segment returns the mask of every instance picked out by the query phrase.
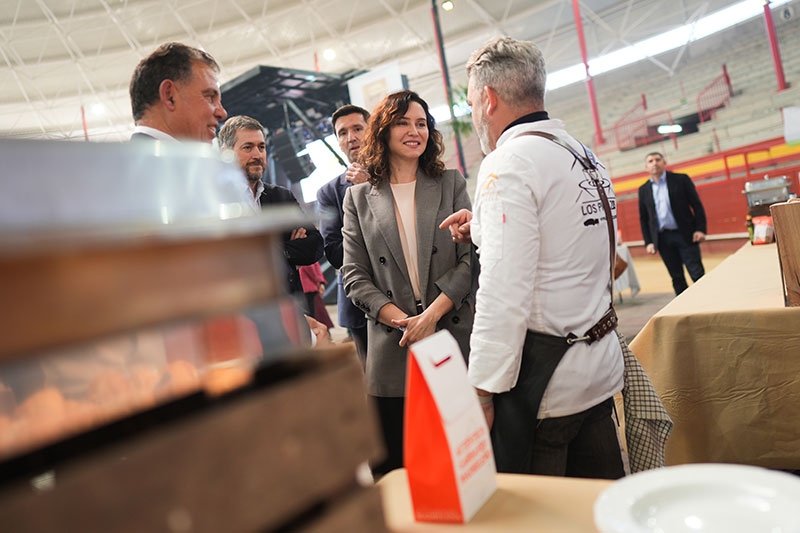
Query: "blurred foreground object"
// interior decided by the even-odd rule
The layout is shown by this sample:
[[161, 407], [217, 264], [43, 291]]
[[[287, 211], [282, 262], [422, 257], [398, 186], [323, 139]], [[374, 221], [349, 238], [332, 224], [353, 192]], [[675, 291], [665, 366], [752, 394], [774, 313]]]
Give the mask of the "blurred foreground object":
[[795, 198], [786, 202], [773, 204], [770, 208], [773, 220], [775, 237], [777, 244], [780, 265], [783, 283], [784, 294], [787, 306], [800, 306], [800, 199]]
[[792, 475], [751, 466], [715, 464], [694, 464], [647, 471], [618, 480], [600, 494], [595, 503], [594, 513], [597, 529], [603, 533], [643, 533], [656, 531], [673, 532], [711, 532], [796, 531], [800, 528], [800, 516], [795, 509], [800, 496], [800, 479]]
[[[4, 162], [0, 184], [0, 486], [0, 523], [13, 523], [15, 531], [180, 531], [267, 530], [291, 524], [320, 501], [337, 498], [326, 512], [313, 514], [307, 521], [328, 519], [353, 506], [372, 517], [364, 522], [381, 524], [377, 495], [356, 485], [356, 467], [380, 452], [370, 414], [360, 389], [361, 369], [351, 349], [310, 352], [301, 341], [307, 325], [285, 296], [280, 234], [306, 220], [296, 208], [257, 212], [242, 173], [221, 160], [211, 146], [150, 143], [116, 145], [0, 141], [0, 155]], [[274, 480], [294, 479], [291, 490]]]

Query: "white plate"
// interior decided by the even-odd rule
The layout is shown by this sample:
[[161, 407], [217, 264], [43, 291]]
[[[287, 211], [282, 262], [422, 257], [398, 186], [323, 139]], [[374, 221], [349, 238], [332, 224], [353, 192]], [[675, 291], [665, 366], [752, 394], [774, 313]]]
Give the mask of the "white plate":
[[600, 494], [594, 505], [595, 524], [602, 533], [679, 533], [684, 532], [755, 533], [759, 532], [780, 533], [800, 533], [800, 478], [789, 474], [751, 466], [712, 464], [699, 464], [669, 467], [640, 473], [619, 480]]

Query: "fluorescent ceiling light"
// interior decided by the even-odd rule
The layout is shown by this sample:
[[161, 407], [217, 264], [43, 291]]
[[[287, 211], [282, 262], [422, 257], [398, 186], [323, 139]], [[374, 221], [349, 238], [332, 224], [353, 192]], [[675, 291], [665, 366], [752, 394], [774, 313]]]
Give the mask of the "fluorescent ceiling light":
[[89, 111], [91, 115], [96, 116], [104, 116], [106, 113], [106, 107], [103, 103], [99, 102], [95, 102], [89, 106]]
[[[679, 27], [602, 56], [589, 60], [590, 75], [595, 76], [680, 47], [686, 44], [724, 30], [763, 13], [764, 0], [745, 0], [699, 19], [693, 23]], [[584, 64], [577, 64], [548, 74], [547, 90], [551, 91], [586, 79]], [[774, 0], [769, 4], [772, 9], [790, 2], [790, 0]]]
[[585, 80], [585, 68], [583, 64], [578, 64], [548, 74], [546, 86], [547, 90], [552, 90], [572, 84], [581, 81]]
[[[307, 177], [300, 181], [301, 190], [304, 202], [311, 203], [315, 201], [317, 190], [326, 183], [341, 174], [346, 170], [322, 141], [317, 139], [307, 144], [305, 149], [297, 153], [298, 156], [308, 154], [315, 166], [315, 170]], [[345, 154], [341, 152], [335, 135], [329, 135], [325, 139], [329, 146], [333, 147], [343, 160], [347, 161]]]
[[445, 104], [429, 108], [429, 112], [433, 117], [437, 124], [450, 120], [450, 114], [448, 110], [448, 106]]
[[[433, 117], [437, 124], [444, 122], [450, 121], [451, 119], [447, 104], [432, 107], [428, 110]], [[454, 103], [453, 110], [456, 118], [471, 114], [471, 111], [469, 107], [464, 103]]]
[[[721, 10], [712, 15], [698, 20], [694, 27], [694, 39], [699, 39], [707, 36], [752, 18], [763, 14], [763, 1], [750, 0], [742, 2]], [[773, 1], [770, 5], [771, 9], [787, 2], [789, 0]]]
[[657, 129], [657, 133], [664, 135], [674, 133], [682, 133], [682, 126], [679, 124], [665, 124], [663, 125], [659, 125]]

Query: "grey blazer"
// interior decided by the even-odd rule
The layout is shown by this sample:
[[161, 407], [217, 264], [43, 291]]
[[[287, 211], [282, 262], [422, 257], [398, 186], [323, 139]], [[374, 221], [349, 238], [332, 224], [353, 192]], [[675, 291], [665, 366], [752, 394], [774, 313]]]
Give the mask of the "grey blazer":
[[[393, 303], [408, 314], [416, 314], [416, 307], [400, 239], [391, 188], [387, 180], [377, 185], [363, 184], [349, 188], [344, 198], [344, 262], [342, 268], [346, 294], [368, 317], [366, 377], [368, 395], [385, 397], [404, 397], [407, 348], [398, 345], [403, 333], [376, 321], [379, 311], [387, 303]], [[471, 290], [470, 259], [470, 244], [454, 244], [449, 231], [437, 228], [442, 220], [457, 210], [471, 207], [464, 178], [458, 170], [448, 170], [439, 178], [432, 178], [418, 171], [415, 191], [417, 224], [418, 266], [422, 305], [426, 308], [443, 291], [454, 303], [454, 308], [439, 321], [437, 329], [448, 329], [457, 340], [466, 360], [474, 312]]]

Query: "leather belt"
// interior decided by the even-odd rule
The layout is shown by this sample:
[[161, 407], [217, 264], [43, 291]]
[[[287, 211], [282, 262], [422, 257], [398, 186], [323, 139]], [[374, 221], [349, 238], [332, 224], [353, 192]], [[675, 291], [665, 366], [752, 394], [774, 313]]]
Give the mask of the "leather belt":
[[599, 340], [616, 328], [618, 324], [618, 318], [614, 308], [610, 307], [600, 320], [588, 330], [580, 337], [576, 336], [575, 334], [571, 333], [566, 336], [566, 342], [570, 345], [580, 342], [585, 342], [589, 344]]

